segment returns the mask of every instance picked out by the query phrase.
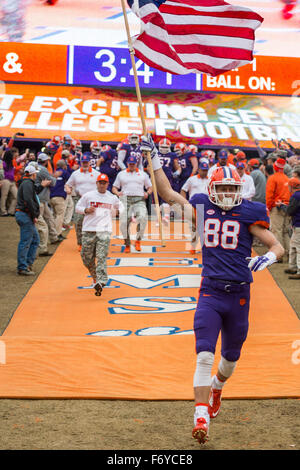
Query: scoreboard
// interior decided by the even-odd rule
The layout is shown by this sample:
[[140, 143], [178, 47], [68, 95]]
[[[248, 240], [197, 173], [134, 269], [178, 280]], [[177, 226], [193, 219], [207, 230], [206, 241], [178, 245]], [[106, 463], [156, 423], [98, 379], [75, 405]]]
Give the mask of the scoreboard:
[[[4, 136], [10, 136], [18, 130], [23, 130], [27, 138], [47, 139], [56, 134], [68, 133], [81, 140], [97, 140], [115, 142], [123, 139], [131, 132], [142, 132], [130, 55], [127, 48], [117, 48], [20, 43], [2, 43], [0, 53], [0, 133]], [[300, 58], [256, 56], [252, 63], [215, 77], [199, 74], [177, 75], [161, 72], [136, 59], [136, 64], [140, 87], [142, 91], [147, 129], [155, 134], [157, 139], [168, 136], [172, 142], [181, 141], [209, 146], [220, 146], [253, 147], [255, 138], [265, 147], [272, 147], [272, 139], [288, 138], [297, 145], [300, 141], [300, 78], [298, 73]]]

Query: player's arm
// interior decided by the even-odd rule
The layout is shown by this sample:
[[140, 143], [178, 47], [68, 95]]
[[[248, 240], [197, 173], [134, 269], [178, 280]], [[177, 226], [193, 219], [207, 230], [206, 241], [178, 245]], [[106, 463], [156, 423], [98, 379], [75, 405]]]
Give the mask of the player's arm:
[[98, 160], [97, 158], [96, 166], [96, 170], [100, 171], [100, 168], [103, 162], [104, 162], [104, 158], [102, 155]]
[[118, 158], [117, 163], [120, 169], [122, 170], [126, 169], [126, 167], [124, 163], [124, 160], [126, 156], [126, 150], [122, 149], [118, 151]]
[[249, 228], [250, 233], [257, 238], [267, 247], [269, 251], [264, 255], [246, 259], [250, 261], [249, 262], [248, 267], [253, 271], [259, 271], [269, 266], [280, 259], [284, 254], [284, 249], [280, 243], [275, 237], [272, 232], [262, 226], [257, 224], [252, 224]]
[[177, 172], [178, 176], [179, 176], [182, 171], [181, 165], [180, 164], [178, 158], [174, 158], [173, 163], [173, 168], [174, 172]]
[[185, 190], [181, 189], [180, 194], [180, 195], [186, 199], [187, 199], [187, 192]]
[[196, 174], [197, 174], [198, 170], [198, 161], [196, 157], [194, 156], [190, 158], [190, 161], [192, 165], [192, 172], [190, 176], [192, 176]]

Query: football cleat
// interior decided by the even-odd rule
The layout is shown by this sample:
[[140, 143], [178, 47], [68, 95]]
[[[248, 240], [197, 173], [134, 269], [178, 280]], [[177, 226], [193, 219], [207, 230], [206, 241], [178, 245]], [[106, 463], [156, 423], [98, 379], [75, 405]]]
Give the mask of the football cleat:
[[141, 244], [140, 240], [136, 240], [135, 245], [136, 252], [137, 251], [141, 251]]
[[191, 255], [195, 255], [196, 254], [196, 250], [194, 249], [190, 249], [190, 253]]
[[192, 433], [193, 438], [197, 440], [199, 444], [203, 444], [208, 441], [208, 436], [209, 426], [205, 418], [201, 417], [197, 419], [196, 424], [196, 425], [193, 430]]
[[209, 401], [208, 412], [211, 418], [215, 418], [219, 413], [221, 405], [221, 396], [222, 390], [220, 389], [215, 389], [211, 388], [209, 396]]
[[130, 247], [129, 245], [126, 245], [124, 251], [124, 253], [130, 253], [131, 252]]

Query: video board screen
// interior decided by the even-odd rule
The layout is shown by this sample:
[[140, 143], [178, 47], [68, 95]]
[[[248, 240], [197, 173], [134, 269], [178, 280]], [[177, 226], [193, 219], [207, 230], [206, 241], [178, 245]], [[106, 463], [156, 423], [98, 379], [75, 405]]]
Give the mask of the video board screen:
[[[296, 97], [286, 97], [257, 95], [184, 92], [158, 92], [154, 95], [151, 90], [144, 90], [143, 99], [147, 129], [158, 139], [166, 136], [174, 143], [180, 141], [208, 146], [255, 147], [254, 140], [258, 139], [263, 147], [272, 147], [272, 139], [290, 139], [296, 146], [300, 141], [300, 99]], [[74, 138], [82, 140], [98, 140], [112, 142], [118, 142], [126, 138], [129, 133], [134, 132], [142, 134], [141, 122], [138, 104], [134, 90], [124, 89], [107, 89], [83, 87], [7, 84], [5, 93], [0, 94], [0, 134], [7, 136], [12, 135], [16, 130], [24, 132], [26, 138], [49, 139], [56, 135], [70, 134]]]

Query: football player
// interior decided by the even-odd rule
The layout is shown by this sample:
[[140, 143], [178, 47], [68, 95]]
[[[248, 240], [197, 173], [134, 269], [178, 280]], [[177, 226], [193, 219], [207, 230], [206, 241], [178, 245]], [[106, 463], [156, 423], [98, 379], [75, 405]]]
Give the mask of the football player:
[[100, 153], [100, 157], [97, 162], [97, 166], [96, 168], [99, 172], [104, 173], [108, 176], [109, 180], [108, 191], [112, 191], [112, 186], [119, 170], [118, 163], [118, 155], [116, 150], [111, 148], [109, 145], [104, 145]]
[[[208, 183], [208, 194], [194, 194], [189, 203], [183, 198], [172, 190], [162, 169], [150, 135], [142, 137], [142, 147], [150, 149], [153, 160], [153, 166], [158, 192], [167, 202], [185, 207], [185, 215], [189, 212], [191, 219], [196, 209], [196, 225], [202, 245], [202, 275], [198, 301], [194, 321], [197, 359], [194, 377], [194, 388], [195, 406], [193, 436], [199, 443], [205, 443], [208, 439], [210, 419], [215, 418], [220, 410], [222, 388], [234, 371], [240, 356], [242, 346], [247, 336], [250, 295], [250, 285], [253, 280], [251, 271], [260, 271], [282, 258], [284, 251], [283, 247], [268, 229], [270, 221], [265, 204], [242, 199], [242, 183], [236, 171], [226, 166], [215, 169]], [[216, 344], [220, 331], [222, 340], [221, 358], [216, 375], [211, 378], [211, 374], [214, 358]], [[251, 257], [252, 240], [255, 235], [268, 249], [266, 255]]]
[[134, 156], [137, 160], [137, 169], [144, 170], [143, 161], [143, 157], [142, 152], [140, 148], [140, 138], [138, 134], [134, 133], [128, 135], [127, 140], [119, 144], [117, 148], [118, 154], [118, 165], [121, 170], [128, 168], [126, 166], [129, 156]]
[[182, 169], [178, 179], [178, 184], [176, 189], [179, 193], [183, 185], [189, 177], [195, 175], [198, 170], [198, 161], [197, 157], [193, 152], [189, 150], [188, 146], [183, 142], [179, 142], [174, 146], [174, 150], [178, 157], [179, 163]]
[[96, 161], [99, 159], [102, 148], [102, 146], [100, 141], [92, 141], [90, 145], [90, 152], [92, 153], [93, 157]]

